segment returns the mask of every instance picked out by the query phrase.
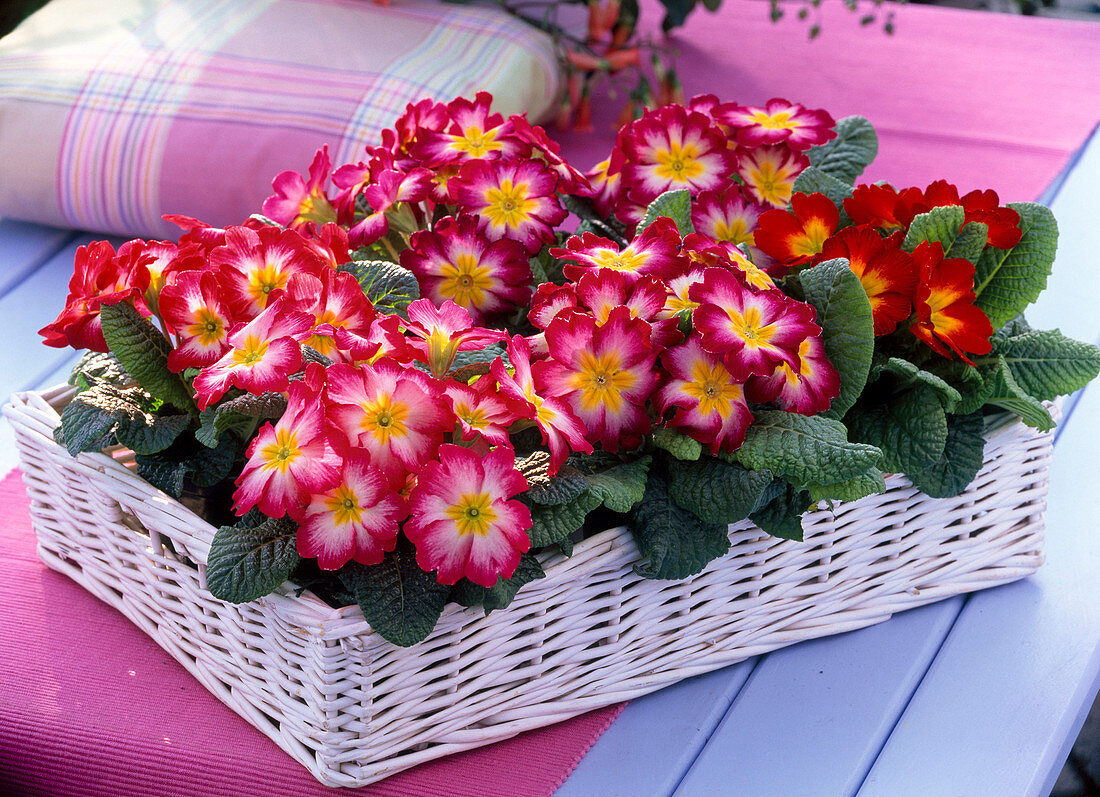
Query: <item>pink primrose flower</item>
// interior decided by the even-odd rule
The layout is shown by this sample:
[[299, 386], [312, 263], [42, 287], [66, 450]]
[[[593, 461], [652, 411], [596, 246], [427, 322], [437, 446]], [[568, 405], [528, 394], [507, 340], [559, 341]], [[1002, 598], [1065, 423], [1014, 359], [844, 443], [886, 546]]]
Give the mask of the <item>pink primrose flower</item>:
[[159, 304], [162, 317], [169, 328], [177, 337], [179, 345], [168, 355], [168, 367], [178, 373], [188, 367], [200, 367], [212, 364], [230, 349], [228, 339], [230, 330], [235, 320], [222, 299], [216, 277], [212, 272], [185, 271], [172, 274], [161, 292]]
[[240, 516], [257, 506], [265, 515], [276, 518], [289, 514], [299, 522], [312, 494], [325, 492], [339, 481], [341, 469], [341, 457], [334, 448], [321, 399], [325, 370], [318, 364], [311, 364], [305, 378], [290, 385], [287, 409], [275, 424], [264, 424], [247, 449], [248, 460], [236, 483], [234, 510]]
[[648, 275], [665, 278], [682, 270], [682, 262], [678, 256], [681, 240], [677, 227], [671, 219], [660, 217], [639, 234], [624, 248], [620, 249], [614, 242], [590, 232], [568, 238], [565, 248], [551, 248], [550, 252], [554, 257], [568, 261], [563, 267], [564, 275], [574, 281], [593, 270], [608, 269], [633, 277]]
[[723, 356], [725, 366], [735, 380], [743, 382], [752, 374], [767, 376], [782, 362], [797, 368], [798, 347], [804, 338], [821, 333], [815, 322], [815, 312], [811, 306], [791, 299], [778, 290], [752, 291], [735, 273], [719, 268], [708, 268], [704, 273], [704, 280], [690, 289], [689, 296], [700, 304], [692, 313], [693, 325], [700, 334], [702, 346], [709, 352]]
[[418, 359], [426, 363], [434, 376], [442, 377], [449, 371], [457, 352], [479, 350], [504, 339], [505, 332], [474, 326], [470, 314], [450, 300], [437, 308], [430, 299], [418, 299], [410, 304], [407, 311], [408, 319], [405, 327], [414, 336], [408, 344], [418, 352]]
[[747, 388], [748, 396], [755, 402], [761, 403], [774, 400], [785, 411], [811, 415], [826, 411], [835, 397], [839, 395], [840, 385], [839, 375], [826, 356], [823, 343], [819, 336], [806, 337], [799, 345], [798, 362], [793, 366], [781, 362], [772, 375], [767, 377], [755, 376], [750, 379]]
[[435, 224], [433, 231], [422, 231], [411, 234], [410, 247], [401, 253], [401, 264], [416, 275], [422, 295], [439, 305], [451, 301], [468, 311], [474, 322], [479, 324], [510, 313], [531, 300], [531, 269], [524, 247], [515, 241], [504, 239], [492, 241], [480, 230], [476, 217], [463, 215], [457, 218], [445, 217]]
[[529, 254], [535, 254], [543, 244], [554, 240], [554, 227], [565, 219], [567, 212], [560, 204], [556, 196], [557, 176], [541, 163], [531, 160], [501, 160], [491, 161], [471, 161], [462, 166], [457, 175], [450, 179], [448, 186], [452, 196], [462, 210], [478, 216], [483, 229], [490, 240], [509, 238], [520, 242]]
[[492, 390], [492, 380], [483, 378], [470, 385], [449, 381], [445, 384], [444, 391], [461, 429], [463, 440], [471, 441], [483, 438], [493, 445], [504, 446], [511, 445], [507, 429], [514, 422], [524, 417], [523, 407], [517, 408], [514, 403]]
[[442, 391], [427, 375], [414, 369], [403, 367], [388, 359], [379, 359], [371, 365], [354, 366], [338, 363], [329, 367], [327, 384], [328, 416], [345, 435], [349, 444], [369, 451], [372, 464], [380, 468], [393, 485], [404, 484], [407, 471], [418, 472], [424, 462], [434, 458], [445, 434], [454, 429], [455, 419], [446, 402], [440, 398]]
[[403, 529], [416, 548], [418, 565], [427, 572], [435, 569], [439, 583], [453, 584], [463, 577], [484, 587], [492, 587], [500, 577], [509, 578], [514, 573], [522, 554], [531, 548], [527, 531], [532, 522], [530, 509], [511, 497], [527, 489], [527, 481], [514, 467], [514, 453], [507, 447], [496, 448], [483, 457], [465, 448], [448, 444], [439, 448], [439, 461], [425, 465], [409, 496], [410, 516]]
[[711, 112], [717, 120], [735, 130], [738, 143], [749, 148], [784, 143], [792, 149], [802, 151], [824, 143], [837, 136], [834, 119], [824, 110], [812, 110], [780, 98], [772, 98], [763, 107], [743, 106], [732, 103], [719, 106]]
[[695, 232], [717, 241], [727, 241], [737, 245], [754, 245], [753, 233], [763, 208], [755, 202], [747, 198], [739, 186], [731, 184], [717, 191], [702, 192], [692, 206], [692, 220]]
[[338, 360], [338, 345], [334, 337], [336, 329], [343, 329], [362, 335], [369, 331], [371, 323], [377, 315], [354, 276], [348, 273], [325, 269], [317, 276], [307, 273], [298, 273], [291, 276], [287, 283], [286, 294], [289, 306], [314, 316], [314, 332], [304, 343], [323, 355]]
[[776, 208], [785, 208], [790, 200], [795, 179], [810, 165], [809, 159], [802, 153], [794, 151], [784, 144], [778, 144], [773, 146], [763, 146], [744, 152], [737, 167], [737, 173], [744, 182], [746, 190], [757, 203]]
[[228, 302], [235, 316], [250, 319], [256, 317], [267, 305], [269, 296], [273, 291], [285, 288], [289, 277], [296, 272], [318, 273], [327, 266], [299, 233], [293, 230], [282, 230], [269, 226], [256, 230], [241, 226], [228, 228], [226, 232], [226, 243], [212, 250], [209, 256], [209, 265], [216, 269]]
[[672, 378], [655, 394], [655, 403], [662, 416], [675, 406], [676, 412], [666, 425], [679, 431], [706, 445], [713, 454], [733, 451], [742, 444], [747, 429], [754, 419], [745, 399], [744, 386], [732, 376], [726, 368], [721, 357], [705, 350], [698, 335], [691, 335], [684, 344], [668, 350], [661, 357], [661, 363]]
[[396, 547], [399, 524], [408, 514], [407, 501], [393, 490], [382, 471], [370, 464], [369, 455], [363, 451], [351, 451], [346, 456], [338, 482], [328, 490], [313, 494], [303, 513], [297, 536], [297, 550], [302, 557], [317, 558], [318, 566], [324, 570], [336, 570], [351, 560], [367, 565], [381, 563], [385, 553]]
[[452, 124], [443, 131], [421, 130], [411, 153], [429, 167], [476, 159], [518, 158], [527, 157], [530, 147], [514, 135], [511, 121], [506, 122], [502, 115], [490, 113], [492, 97], [486, 92], [478, 92], [474, 101], [459, 97], [447, 105], [447, 112]]
[[264, 200], [261, 213], [285, 227], [296, 228], [310, 222], [323, 223], [336, 221], [336, 211], [323, 190], [331, 168], [327, 144], [317, 151], [308, 171], [309, 177], [308, 183], [298, 172], [284, 171], [276, 176], [272, 184], [275, 194]]
[[551, 456], [549, 474], [554, 475], [572, 452], [592, 453], [593, 448], [586, 439], [583, 425], [573, 412], [566, 401], [552, 397], [537, 389], [531, 362], [531, 350], [528, 341], [521, 336], [509, 338], [506, 351], [515, 372], [509, 374], [500, 358], [493, 361], [489, 376], [495, 381], [504, 397], [525, 408], [524, 417], [534, 421], [542, 433], [543, 439], [548, 445]]
[[203, 409], [217, 401], [233, 386], [257, 395], [269, 391], [282, 392], [287, 389], [290, 375], [300, 370], [303, 362], [300, 342], [310, 335], [314, 319], [310, 314], [290, 309], [283, 299], [277, 299], [255, 318], [231, 331], [228, 337], [229, 349], [213, 364], [205, 366], [193, 382], [199, 409]]
[[651, 344], [649, 324], [631, 316], [628, 309], [621, 307], [612, 310], [606, 323], [599, 325], [595, 318], [578, 314], [568, 318], [556, 318], [545, 331], [550, 358], [533, 365], [547, 396], [565, 399], [587, 430], [587, 439], [609, 451], [635, 448], [651, 427], [644, 403], [656, 385], [657, 377], [653, 367], [659, 351]]
[[627, 160], [623, 170], [623, 182], [632, 202], [645, 206], [667, 190], [688, 189], [693, 195], [722, 187], [737, 164], [737, 157], [728, 147], [725, 135], [705, 114], [688, 111], [681, 106], [669, 106], [649, 113], [630, 125], [622, 142]]

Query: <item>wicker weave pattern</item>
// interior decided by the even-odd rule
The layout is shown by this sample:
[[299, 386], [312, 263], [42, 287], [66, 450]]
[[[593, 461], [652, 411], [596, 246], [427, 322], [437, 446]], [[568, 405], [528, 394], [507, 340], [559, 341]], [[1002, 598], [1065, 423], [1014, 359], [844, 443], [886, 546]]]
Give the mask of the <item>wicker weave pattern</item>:
[[509, 609], [486, 617], [480, 611], [449, 607], [431, 637], [411, 649], [395, 648], [371, 632], [357, 608], [332, 609], [307, 592], [298, 599], [288, 585], [275, 595], [241, 606], [222, 603], [205, 592], [203, 570], [214, 528], [131, 473], [120, 460], [100, 453], [70, 457], [50, 434], [71, 391], [59, 388], [44, 394], [17, 394], [4, 410], [16, 429], [41, 558], [129, 617], [218, 696], [329, 785], [363, 785], [427, 760], [514, 735], [805, 639], [856, 629], [884, 620], [897, 611], [1024, 577], [1040, 566], [1044, 507], [1052, 437], [1011, 422], [987, 429], [986, 464], [972, 486], [958, 498], [938, 500], [920, 494], [902, 477], [890, 476], [886, 493], [811, 513], [804, 518], [805, 544], [775, 540], [745, 522], [731, 527], [732, 552], [686, 582], [645, 581], [631, 572], [639, 557], [628, 532], [614, 528], [579, 543], [572, 558], [546, 561], [547, 577], [525, 587]]

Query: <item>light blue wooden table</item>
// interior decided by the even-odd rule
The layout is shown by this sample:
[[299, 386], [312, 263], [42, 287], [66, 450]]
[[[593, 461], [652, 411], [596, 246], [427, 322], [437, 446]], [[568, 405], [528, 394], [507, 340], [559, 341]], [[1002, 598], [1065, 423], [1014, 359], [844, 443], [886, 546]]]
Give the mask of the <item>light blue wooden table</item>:
[[[874, 627], [786, 648], [682, 683], [632, 702], [557, 793], [559, 797], [679, 795], [859, 795], [863, 797], [1048, 795], [1096, 693], [1100, 668], [1100, 532], [1097, 527], [1100, 516], [1100, 385], [1094, 385], [1068, 403], [1056, 446], [1047, 514], [1047, 563], [1036, 576], [1015, 584], [913, 610]], [[54, 318], [63, 301], [76, 247], [96, 237], [4, 220], [0, 222], [0, 396], [63, 381], [76, 358], [73, 352], [41, 347], [36, 331]], [[1028, 314], [1034, 326], [1060, 329], [1078, 339], [1100, 342], [1100, 137], [1095, 136], [1046, 197], [1063, 229], [1059, 255], [1047, 293]], [[16, 461], [9, 428], [0, 425], [0, 469], [7, 471]]]

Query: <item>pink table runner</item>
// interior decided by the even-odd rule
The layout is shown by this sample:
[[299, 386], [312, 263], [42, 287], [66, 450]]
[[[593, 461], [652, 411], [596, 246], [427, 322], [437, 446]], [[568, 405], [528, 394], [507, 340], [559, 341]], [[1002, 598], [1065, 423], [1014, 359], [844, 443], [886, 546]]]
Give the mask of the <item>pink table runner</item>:
[[[195, 797], [199, 795], [299, 796], [335, 793], [319, 785], [307, 771], [220, 702], [128, 620], [64, 576], [47, 569], [37, 558], [26, 495], [18, 470], [0, 481], [0, 649], [0, 793], [7, 795], [86, 795], [90, 797]], [[609, 707], [499, 743], [431, 762], [354, 792], [374, 797], [551, 795], [622, 707]]]
[[[779, 95], [811, 107], [827, 109], [835, 118], [856, 114], [868, 117], [880, 137], [879, 157], [862, 179], [923, 186], [940, 177], [954, 181], [960, 189], [994, 188], [1004, 202], [1033, 200], [1056, 176], [1100, 119], [1100, 24], [911, 5], [896, 7], [897, 31], [892, 37], [873, 27], [859, 27], [860, 12], [848, 13], [839, 0], [823, 0], [821, 36], [809, 42], [806, 25], [792, 18], [800, 4], [787, 3], [790, 18], [771, 24], [765, 0], [724, 0], [717, 14], [698, 9], [672, 38], [681, 55], [677, 67], [687, 96], [709, 93], [750, 105]], [[596, 102], [594, 106], [597, 136], [564, 135], [565, 154], [585, 169], [606, 156], [619, 103]], [[654, 29], [662, 16], [656, 0], [643, 0], [643, 19]]]

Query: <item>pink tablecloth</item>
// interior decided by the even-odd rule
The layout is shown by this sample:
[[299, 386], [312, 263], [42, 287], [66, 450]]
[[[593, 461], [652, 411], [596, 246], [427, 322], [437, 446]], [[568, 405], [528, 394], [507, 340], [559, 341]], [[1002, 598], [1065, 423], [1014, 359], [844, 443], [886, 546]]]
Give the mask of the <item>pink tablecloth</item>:
[[[66, 577], [45, 568], [37, 558], [20, 474], [14, 471], [0, 483], [0, 794], [97, 797], [298, 796], [334, 793], [316, 783], [308, 772], [206, 691], [196, 680], [118, 612], [104, 605]], [[373, 797], [550, 795], [620, 710], [612, 707], [483, 748], [429, 763], [355, 792]]]

